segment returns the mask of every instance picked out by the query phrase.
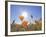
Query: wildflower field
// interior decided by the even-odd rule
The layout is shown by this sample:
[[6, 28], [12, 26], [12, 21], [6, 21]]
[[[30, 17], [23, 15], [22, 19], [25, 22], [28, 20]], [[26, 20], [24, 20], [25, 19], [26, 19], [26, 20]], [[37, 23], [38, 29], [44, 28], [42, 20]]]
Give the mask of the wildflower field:
[[22, 22], [21, 25], [17, 23], [14, 23], [14, 20], [13, 23], [11, 25], [11, 32], [15, 32], [26, 31], [37, 31], [42, 30], [42, 20], [41, 20], [36, 21], [35, 19], [35, 24], [31, 23], [28, 24], [28, 21], [24, 21], [26, 20], [22, 21], [24, 17], [20, 16], [18, 17], [20, 18]]

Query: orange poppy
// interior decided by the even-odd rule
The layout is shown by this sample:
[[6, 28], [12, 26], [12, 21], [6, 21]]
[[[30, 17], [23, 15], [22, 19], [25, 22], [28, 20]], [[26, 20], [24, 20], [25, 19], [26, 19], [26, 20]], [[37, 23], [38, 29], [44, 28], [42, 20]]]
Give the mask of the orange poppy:
[[19, 19], [22, 20], [24, 19], [24, 16], [19, 16]]
[[23, 27], [27, 27], [28, 21], [23, 21], [22, 24]]
[[16, 22], [16, 27], [18, 27], [18, 24]]

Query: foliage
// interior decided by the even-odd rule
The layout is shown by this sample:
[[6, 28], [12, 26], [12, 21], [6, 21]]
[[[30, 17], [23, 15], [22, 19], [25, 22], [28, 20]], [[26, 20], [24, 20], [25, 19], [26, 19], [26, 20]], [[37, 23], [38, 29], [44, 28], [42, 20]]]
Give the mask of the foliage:
[[[15, 21], [14, 19], [11, 25], [11, 32], [15, 32], [19, 31], [17, 32], [24, 31], [37, 31], [42, 30], [42, 19], [41, 19], [37, 21], [35, 19], [35, 24], [31, 23], [29, 24], [27, 23], [29, 22], [24, 20], [23, 22], [24, 17], [25, 16], [19, 16], [19, 18], [22, 22], [21, 24], [15, 23]], [[33, 18], [33, 16], [31, 15], [32, 20]]]
[[[17, 32], [17, 31], [39, 31], [39, 30], [42, 30], [42, 22], [39, 21], [36, 21], [36, 24], [29, 24], [29, 25], [27, 25], [25, 24], [25, 25], [23, 24], [23, 25], [20, 25], [15, 23], [14, 25], [11, 25], [11, 30], [12, 32]], [[24, 25], [24, 27], [23, 26]], [[26, 27], [25, 26], [26, 26]]]

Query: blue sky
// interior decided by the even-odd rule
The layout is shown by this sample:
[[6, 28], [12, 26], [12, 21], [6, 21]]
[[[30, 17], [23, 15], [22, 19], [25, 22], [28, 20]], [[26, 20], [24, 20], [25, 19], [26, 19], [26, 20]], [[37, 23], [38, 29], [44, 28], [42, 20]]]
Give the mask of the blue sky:
[[[14, 20], [15, 20], [16, 22], [21, 22], [21, 20], [17, 17], [20, 16], [24, 11], [27, 12], [27, 13], [29, 17], [25, 18], [28, 19], [28, 21], [35, 20], [38, 19], [42, 17], [42, 7], [41, 6], [29, 6], [27, 5], [27, 6], [26, 5], [12, 5], [10, 6], [10, 20], [11, 22]], [[33, 16], [33, 19], [30, 18], [30, 15], [32, 15]], [[30, 19], [29, 19], [30, 18]]]

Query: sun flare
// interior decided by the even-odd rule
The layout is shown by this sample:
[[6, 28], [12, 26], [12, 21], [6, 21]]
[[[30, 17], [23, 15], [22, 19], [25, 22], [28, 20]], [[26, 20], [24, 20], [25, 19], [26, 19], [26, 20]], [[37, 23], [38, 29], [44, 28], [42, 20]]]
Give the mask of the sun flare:
[[27, 16], [27, 12], [22, 12], [22, 16], [24, 16], [24, 18], [27, 18], [28, 14]]

